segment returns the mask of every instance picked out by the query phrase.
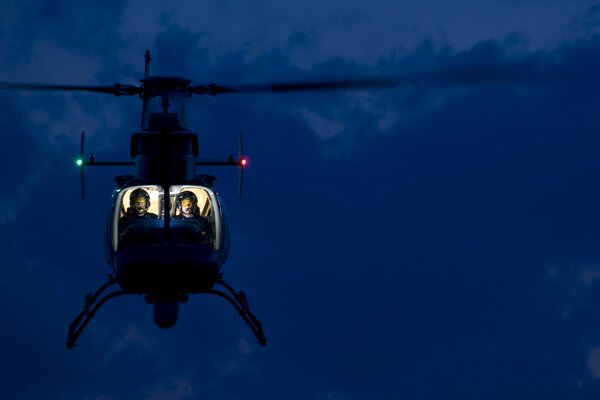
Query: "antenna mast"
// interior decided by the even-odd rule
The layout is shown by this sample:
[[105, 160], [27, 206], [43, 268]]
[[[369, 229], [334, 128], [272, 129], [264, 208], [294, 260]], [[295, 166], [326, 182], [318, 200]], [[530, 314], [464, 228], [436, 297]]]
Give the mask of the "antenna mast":
[[[149, 99], [146, 93], [142, 93], [143, 106], [142, 111], [142, 115], [141, 126], [143, 129], [146, 125], [147, 120], [148, 104]], [[144, 78], [147, 78], [149, 75], [149, 66], [152, 58], [149, 50], [145, 50], [145, 59]]]

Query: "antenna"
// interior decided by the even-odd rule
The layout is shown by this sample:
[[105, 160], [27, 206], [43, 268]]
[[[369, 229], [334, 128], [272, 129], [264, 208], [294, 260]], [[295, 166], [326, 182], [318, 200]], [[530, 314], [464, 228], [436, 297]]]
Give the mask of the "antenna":
[[152, 61], [151, 55], [149, 50], [147, 50], [146, 49], [144, 59], [145, 57], [145, 62], [144, 77], [148, 77], [149, 75], [149, 66], [151, 59]]
[[[145, 92], [142, 98], [143, 102], [142, 107], [142, 118], [141, 123], [142, 129], [145, 125], [145, 121], [147, 113], [148, 105], [148, 99], [146, 95], [145, 97]], [[144, 78], [147, 78], [149, 75], [149, 68], [151, 60], [152, 60], [151, 55], [149, 50], [146, 50], [145, 53], [144, 57], [145, 61], [144, 74]]]

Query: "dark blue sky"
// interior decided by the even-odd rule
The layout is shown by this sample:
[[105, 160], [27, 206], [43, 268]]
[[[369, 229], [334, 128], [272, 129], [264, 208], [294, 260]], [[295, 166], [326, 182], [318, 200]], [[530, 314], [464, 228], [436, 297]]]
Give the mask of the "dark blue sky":
[[153, 51], [153, 73], [184, 75], [196, 83], [215, 82], [223, 84], [412, 73], [447, 67], [468, 67], [511, 62], [549, 67], [534, 80], [509, 85], [433, 86], [366, 92], [225, 96], [191, 100], [189, 126], [199, 134], [202, 156], [215, 159], [236, 151], [238, 132], [243, 131], [251, 166], [246, 170], [244, 200], [236, 200], [237, 175], [232, 171], [212, 171], [228, 207], [232, 232], [232, 252], [224, 270], [228, 282], [247, 291], [252, 308], [264, 323], [269, 345], [260, 348], [236, 313], [221, 299], [198, 295], [182, 306], [179, 323], [170, 331], [157, 328], [142, 297], [115, 299], [102, 308], [70, 353], [64, 348], [68, 324], [81, 308], [84, 293], [96, 289], [110, 271], [103, 258], [103, 226], [114, 177], [128, 170], [93, 170], [88, 173], [88, 200], [81, 202], [78, 173], [73, 164], [81, 130], [86, 130], [88, 147], [100, 161], [127, 157], [130, 134], [139, 128], [139, 100], [90, 94], [0, 93], [0, 185], [0, 250], [4, 257], [0, 271], [0, 387], [3, 398], [112, 400], [255, 399], [593, 399], [600, 394], [600, 90], [600, 4], [593, 1], [482, 1], [478, 2], [429, 0], [412, 6], [394, 1], [307, 1], [292, 6], [266, 0], [245, 4], [230, 0], [202, 6], [176, 2], [103, 2], [103, 6], [81, 5], [79, 1], [9, 1], [0, 15], [0, 80], [84, 84], [136, 83], [143, 74], [143, 50]]

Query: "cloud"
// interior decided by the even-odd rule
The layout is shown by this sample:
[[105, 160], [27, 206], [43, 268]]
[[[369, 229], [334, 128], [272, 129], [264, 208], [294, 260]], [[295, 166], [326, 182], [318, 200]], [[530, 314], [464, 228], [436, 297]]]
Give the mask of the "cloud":
[[86, 397], [85, 400], [115, 400], [116, 398], [114, 397], [110, 397], [102, 396], [103, 395], [96, 397]]
[[124, 349], [126, 347], [135, 347], [140, 349], [146, 351], [152, 348], [152, 344], [145, 335], [140, 334], [139, 330], [134, 326], [129, 326], [129, 327], [125, 335], [120, 339], [115, 342], [114, 346], [114, 350], [117, 351]]
[[[597, 257], [598, 196], [593, 177], [597, 175], [598, 118], [598, 98], [585, 88], [596, 85], [597, 77], [589, 70], [579, 68], [578, 88], [567, 78], [538, 84], [523, 83], [450, 90], [413, 91], [413, 108], [404, 111], [400, 106], [407, 98], [390, 94], [389, 99], [406, 118], [390, 126], [383, 136], [369, 117], [370, 109], [345, 110], [339, 120], [354, 128], [349, 152], [338, 158], [319, 152], [320, 145], [340, 149], [346, 136], [320, 142], [315, 128], [291, 122], [295, 115], [272, 110], [270, 132], [254, 119], [250, 120], [258, 134], [251, 139], [260, 145], [253, 155], [253, 169], [247, 172], [262, 177], [247, 190], [255, 195], [245, 200], [251, 215], [238, 215], [236, 229], [269, 243], [267, 264], [279, 290], [253, 277], [257, 272], [245, 272], [245, 278], [272, 294], [266, 298], [286, 298], [285, 305], [262, 303], [266, 333], [294, 344], [286, 351], [292, 373], [343, 386], [356, 393], [369, 392], [380, 383], [376, 374], [363, 371], [359, 365], [374, 365], [414, 378], [420, 376], [407, 365], [424, 365], [421, 379], [437, 381], [457, 363], [475, 375], [475, 365], [490, 365], [476, 376], [491, 385], [499, 379], [518, 380], [517, 374], [538, 370], [560, 379], [560, 374], [549, 370], [564, 364], [576, 371], [581, 360], [572, 358], [560, 343], [562, 335], [572, 338], [579, 349], [586, 346], [580, 337], [593, 337], [593, 328], [584, 321], [593, 311], [585, 301], [587, 295], [572, 296], [570, 285], [581, 285], [578, 279], [589, 259]], [[515, 59], [498, 44], [488, 43], [468, 54], [432, 51], [430, 65], [470, 65]], [[552, 52], [528, 55], [533, 61], [558, 58], [564, 68], [598, 64], [598, 43], [591, 42], [561, 46]], [[566, 287], [556, 285], [545, 278], [548, 259], [558, 259], [558, 269], [574, 262], [573, 278]], [[461, 393], [460, 386], [469, 384], [457, 374], [427, 394], [442, 395], [444, 384]], [[325, 114], [334, 107], [315, 95], [308, 109]], [[501, 355], [505, 350], [526, 364], [509, 373], [511, 360]], [[249, 259], [266, 259], [261, 252], [235, 248]], [[278, 315], [294, 315], [294, 325], [287, 327], [277, 322]], [[269, 232], [286, 232], [285, 237], [271, 244]], [[501, 391], [506, 395], [520, 392], [517, 383]], [[309, 371], [313, 354], [319, 354], [317, 370]], [[438, 103], [428, 101], [441, 92], [447, 95]], [[541, 341], [549, 325], [555, 334]], [[361, 375], [361, 381], [348, 382], [346, 377]], [[561, 309], [575, 309], [566, 320]], [[581, 322], [577, 329], [568, 328], [574, 319]], [[385, 391], [401, 390], [386, 382]], [[310, 97], [291, 100], [294, 105]], [[269, 198], [268, 207], [260, 203]], [[285, 265], [284, 272], [274, 266]]]
[[0, 137], [0, 168], [4, 171], [12, 171], [17, 173], [3, 173], [0, 178], [0, 184], [7, 189], [0, 200], [0, 224], [4, 224], [9, 221], [14, 220], [24, 208], [31, 206], [31, 193], [34, 186], [38, 183], [40, 178], [43, 174], [42, 170], [46, 160], [46, 151], [39, 143], [35, 133], [28, 124], [22, 113], [22, 108], [28, 106], [14, 101], [14, 97], [2, 94], [0, 98], [0, 106], [4, 111], [0, 116], [0, 129], [3, 133]]
[[242, 337], [241, 337], [238, 342], [238, 348], [241, 353], [247, 356], [251, 355], [253, 352], [252, 344], [250, 344], [246, 338]]
[[182, 400], [191, 398], [195, 398], [196, 392], [193, 386], [190, 382], [183, 380], [178, 380], [169, 385], [173, 387], [168, 389], [162, 387], [154, 389], [154, 390], [151, 394], [143, 398], [146, 400]]
[[594, 347], [590, 349], [589, 356], [587, 360], [587, 365], [594, 378], [600, 378], [600, 346], [596, 347]]
[[599, 33], [600, 21], [600, 5], [596, 4], [589, 7], [586, 11], [575, 17], [569, 25], [569, 28], [579, 34], [591, 35]]
[[581, 274], [581, 278], [587, 285], [591, 285], [596, 279], [600, 278], [600, 269], [596, 268], [585, 268]]
[[[535, 84], [412, 87], [366, 94], [327, 93], [194, 99], [190, 126], [200, 132], [202, 157], [234, 150], [237, 133], [243, 129], [252, 164], [246, 174], [244, 202], [230, 202], [231, 229], [238, 239], [224, 273], [249, 291], [253, 309], [265, 324], [269, 345], [264, 350], [252, 344], [251, 335], [230, 310], [202, 301], [189, 315], [211, 319], [183, 318], [175, 329], [163, 332], [150, 327], [149, 310], [139, 299], [128, 299], [98, 314], [74, 353], [63, 352], [64, 330], [81, 295], [108, 273], [102, 257], [104, 211], [115, 171], [98, 171], [92, 187], [96, 195], [82, 205], [78, 201], [77, 173], [71, 174], [60, 162], [82, 129], [96, 131], [95, 140], [110, 136], [107, 152], [126, 149], [128, 134], [138, 126], [137, 100], [53, 96], [43, 104], [38, 95], [0, 98], [2, 132], [20, 132], [2, 137], [3, 187], [11, 187], [4, 210], [19, 217], [5, 222], [3, 246], [25, 243], [4, 260], [18, 269], [21, 251], [43, 262], [32, 274], [19, 268], [20, 293], [5, 294], [8, 319], [16, 329], [7, 331], [3, 347], [6, 395], [40, 397], [33, 387], [42, 383], [47, 393], [62, 393], [62, 397], [180, 399], [198, 396], [232, 398], [278, 398], [292, 387], [303, 388], [289, 397], [304, 398], [319, 393], [370, 398], [409, 393], [424, 398], [454, 395], [465, 398], [530, 396], [572, 393], [569, 384], [587, 367], [583, 361], [595, 336], [594, 301], [585, 303], [596, 284], [596, 272], [585, 272], [596, 261], [599, 192], [596, 188], [599, 116], [597, 65], [600, 53], [597, 39], [565, 43], [552, 50], [526, 53], [515, 35], [460, 49], [423, 42], [415, 48], [376, 53], [377, 63], [341, 56], [297, 66], [289, 50], [292, 28], [319, 44], [318, 31], [287, 27], [282, 47], [264, 49], [238, 40], [234, 51], [206, 47], [215, 35], [211, 30], [177, 23], [173, 16], [159, 21], [162, 29], [150, 47], [132, 32], [131, 43], [112, 41], [116, 32], [72, 19], [96, 11], [102, 23], [120, 30], [102, 6], [47, 7], [40, 14], [53, 20], [39, 27], [45, 38], [31, 26], [21, 26], [24, 39], [12, 48], [34, 44], [35, 54], [62, 57], [82, 78], [87, 71], [101, 79], [140, 76], [142, 51], [130, 64], [108, 59], [131, 48], [153, 48], [155, 73], [176, 73], [221, 84], [427, 71], [437, 68], [472, 67], [515, 62], [515, 74], [525, 76], [550, 61], [579, 72], [577, 81], [562, 79]], [[562, 286], [546, 276], [549, 258], [559, 270], [574, 267]], [[36, 367], [10, 344], [25, 339], [34, 343]], [[220, 193], [227, 195], [229, 179], [226, 172], [218, 171]], [[77, 56], [86, 33], [92, 33], [87, 56]], [[596, 377], [596, 348], [591, 349], [587, 366]], [[573, 286], [584, 287], [580, 279], [591, 282], [580, 295], [573, 295]], [[60, 131], [75, 131], [75, 139], [61, 138]], [[53, 133], [56, 144], [48, 146], [46, 131]], [[37, 170], [48, 174], [29, 184]], [[32, 54], [26, 51], [15, 58], [21, 63]], [[304, 52], [305, 37], [294, 39]], [[590, 390], [585, 380], [579, 390]]]

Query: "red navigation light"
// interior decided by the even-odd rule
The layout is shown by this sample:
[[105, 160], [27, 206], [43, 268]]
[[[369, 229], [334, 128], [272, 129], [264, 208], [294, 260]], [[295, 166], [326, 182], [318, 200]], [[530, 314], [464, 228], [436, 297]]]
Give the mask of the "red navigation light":
[[242, 158], [240, 161], [240, 165], [243, 167], [245, 167], [246, 166], [248, 162], [247, 158]]

